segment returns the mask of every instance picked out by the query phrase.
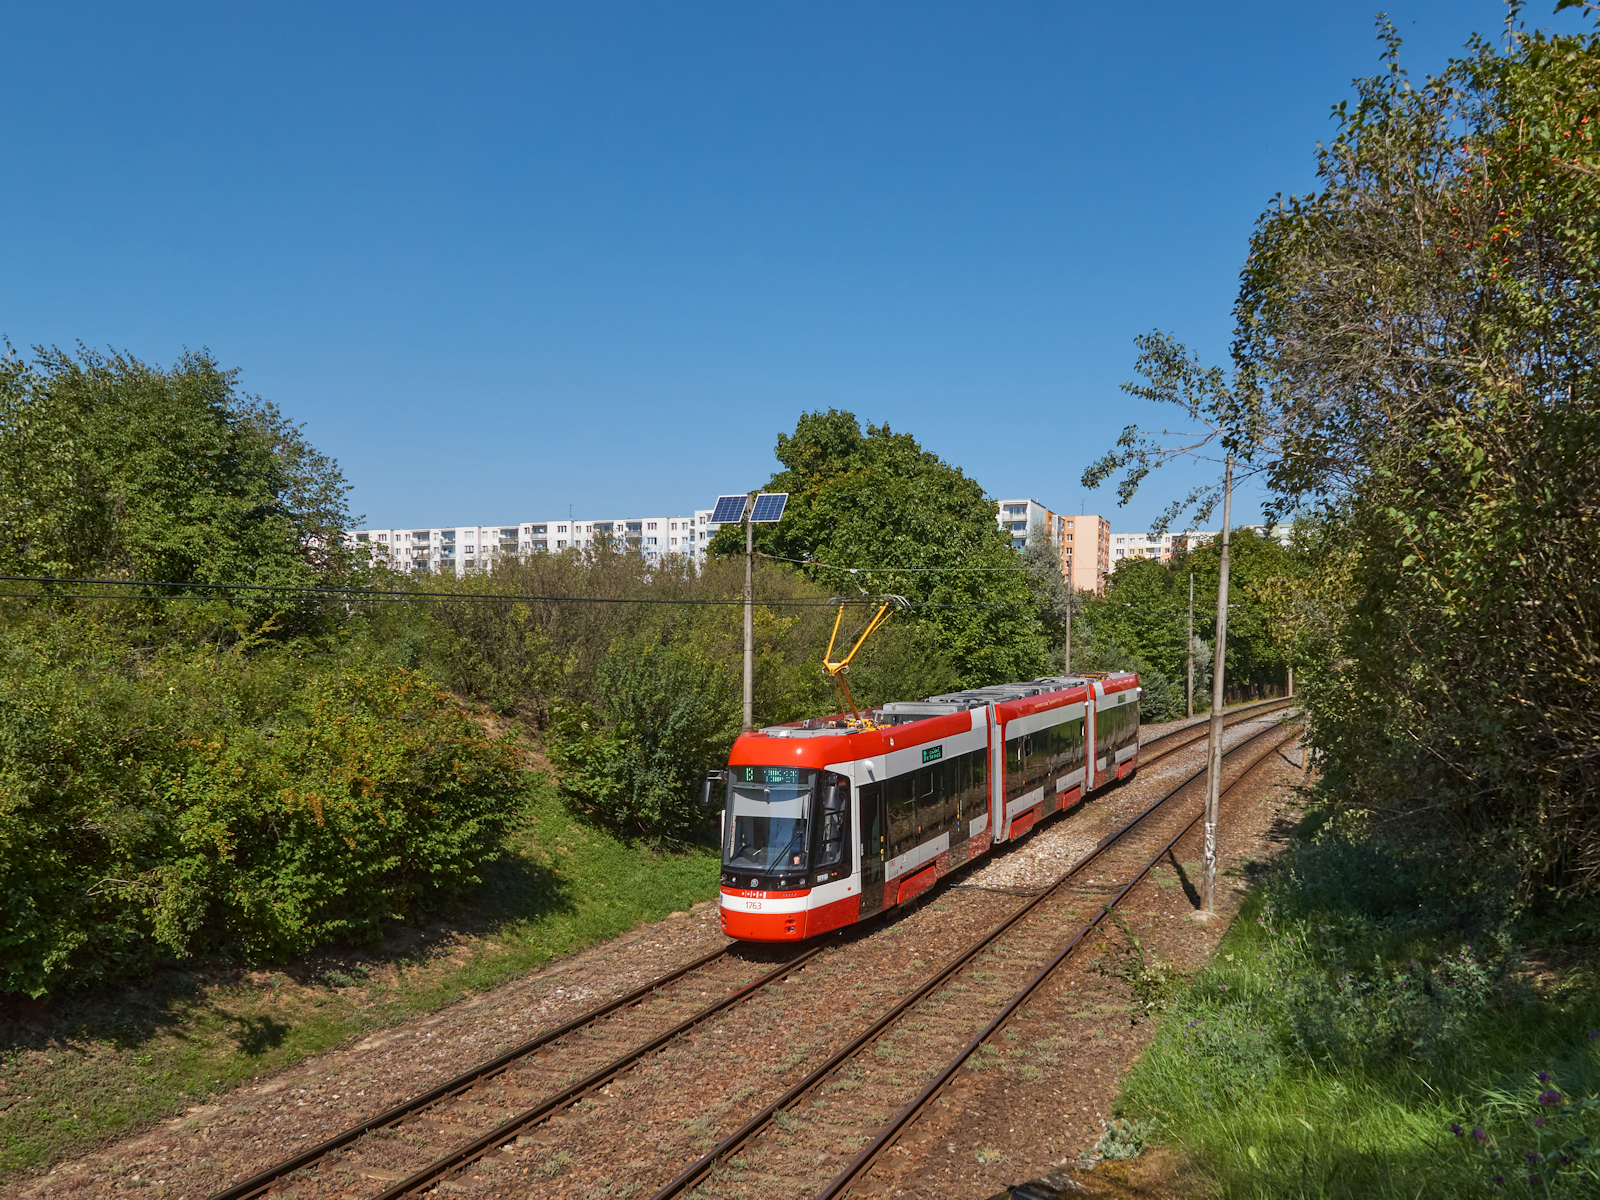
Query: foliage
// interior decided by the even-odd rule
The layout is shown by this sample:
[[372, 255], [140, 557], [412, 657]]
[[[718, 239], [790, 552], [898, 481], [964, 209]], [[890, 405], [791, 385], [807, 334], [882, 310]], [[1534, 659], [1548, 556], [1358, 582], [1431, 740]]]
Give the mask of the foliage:
[[1110, 1160], [1123, 1160], [1135, 1158], [1150, 1145], [1150, 1130], [1146, 1124], [1130, 1120], [1113, 1118], [1109, 1123], [1102, 1120], [1102, 1134], [1095, 1146], [1095, 1153], [1102, 1158]]
[[[1084, 609], [1084, 598], [1078, 594], [1066, 576], [1056, 544], [1048, 529], [1036, 524], [1029, 532], [1022, 556], [1022, 563], [1027, 568], [1029, 580], [1033, 587], [1040, 624], [1049, 644], [1065, 647], [1070, 621], [1080, 620]], [[1063, 662], [1062, 669], [1070, 673], [1072, 664]]]
[[388, 919], [415, 916], [476, 877], [521, 805], [512, 749], [492, 741], [430, 682], [360, 648], [309, 656], [303, 646], [165, 646], [150, 658], [129, 631], [90, 616], [36, 609], [9, 613], [0, 632], [0, 953], [0, 989], [41, 995], [68, 983], [110, 978], [162, 961], [212, 950], [257, 957], [300, 951], [331, 939], [371, 936]]
[[[1329, 505], [1321, 599], [1300, 623], [1313, 734], [1330, 786], [1392, 822], [1449, 823], [1457, 852], [1517, 872], [1522, 897], [1600, 890], [1600, 673], [1600, 521], [1600, 400], [1593, 367], [1600, 335], [1600, 158], [1592, 143], [1600, 111], [1600, 37], [1532, 33], [1513, 23], [1504, 49], [1478, 39], [1439, 76], [1414, 89], [1400, 66], [1398, 35], [1383, 25], [1388, 72], [1359, 84], [1356, 105], [1336, 109], [1340, 135], [1318, 155], [1321, 191], [1284, 200], [1261, 218], [1242, 280], [1235, 352], [1257, 427], [1270, 433], [1269, 479], [1286, 504], [1320, 499]], [[1279, 589], [1278, 610], [1304, 609]]]
[[705, 816], [697, 807], [699, 787], [707, 772], [726, 763], [728, 750], [739, 726], [739, 694], [726, 670], [704, 648], [689, 641], [664, 642], [655, 640], [618, 640], [600, 667], [601, 711], [582, 704], [560, 710], [549, 741], [551, 756], [561, 773], [561, 793], [567, 800], [631, 835], [682, 836]]
[[[1510, 1196], [1590, 1197], [1600, 1188], [1600, 1096], [1576, 1097], [1561, 1091], [1550, 1071], [1533, 1072], [1521, 1088], [1499, 1087], [1484, 1094], [1484, 1110], [1492, 1115], [1473, 1121], [1470, 1131], [1457, 1121], [1449, 1128], [1486, 1189]], [[1485, 1123], [1504, 1130], [1498, 1140], [1487, 1133]]]
[[1130, 1012], [1130, 1024], [1135, 1025], [1155, 1014], [1166, 1010], [1181, 979], [1170, 963], [1163, 962], [1155, 952], [1146, 948], [1119, 911], [1107, 910], [1121, 936], [1118, 944], [1113, 944], [1108, 932], [1105, 943], [1110, 953], [1103, 953], [1092, 968], [1098, 974], [1121, 983], [1133, 998], [1134, 1005]]
[[[1253, 892], [1215, 957], [1161, 1019], [1154, 1040], [1128, 1081], [1123, 1104], [1138, 1119], [1154, 1121], [1213, 1176], [1219, 1196], [1450, 1197], [1477, 1193], [1498, 1172], [1518, 1195], [1507, 1161], [1557, 1151], [1590, 1119], [1576, 1098], [1600, 1092], [1600, 983], [1588, 965], [1558, 986], [1531, 989], [1513, 946], [1541, 931], [1509, 924], [1510, 911], [1493, 889], [1446, 870], [1423, 847], [1402, 851], [1367, 833], [1349, 817], [1321, 812], [1308, 821], [1265, 886]], [[1560, 1101], [1540, 1106], [1522, 1082], [1541, 1071], [1562, 1082]], [[1468, 1146], [1451, 1133], [1464, 1127], [1477, 1133]]]
[[[208, 353], [187, 354], [167, 371], [125, 355], [38, 349], [30, 363], [8, 348], [0, 358], [0, 569], [12, 574], [141, 579], [185, 584], [238, 582], [304, 586], [344, 572], [351, 566], [339, 536], [349, 523], [343, 477], [273, 405], [238, 392], [236, 371], [223, 370]], [[282, 605], [247, 599], [240, 603], [260, 617]]]
[[522, 818], [507, 836], [504, 855], [482, 867], [483, 880], [423, 928], [401, 926], [383, 944], [338, 948], [270, 972], [166, 969], [141, 974], [134, 985], [62, 992], [47, 1003], [11, 1002], [0, 1018], [0, 1060], [8, 1087], [0, 1176], [41, 1169], [226, 1095], [229, 1090], [325, 1051], [488, 991], [553, 960], [715, 897], [719, 866], [713, 849], [668, 855], [622, 839], [572, 815], [543, 776], [535, 776]]
[[[758, 528], [757, 545], [763, 553], [802, 562], [801, 573], [831, 591], [901, 594], [921, 607], [894, 620], [927, 626], [951, 669], [946, 689], [1034, 677], [1049, 668], [1049, 651], [1032, 586], [996, 522], [996, 509], [977, 483], [918, 444], [912, 436], [869, 424], [864, 433], [855, 415], [833, 409], [801, 415], [793, 435], [779, 434], [775, 455], [783, 466], [766, 487], [791, 496], [782, 522]], [[743, 527], [724, 526], [709, 544], [714, 555], [743, 554]]]
[[[1220, 550], [1214, 543], [1178, 552], [1169, 564], [1150, 559], [1123, 561], [1110, 575], [1104, 595], [1085, 600], [1083, 634], [1075, 634], [1075, 665], [1080, 669], [1138, 669], [1145, 680], [1147, 720], [1157, 721], [1184, 715], [1190, 574], [1194, 575], [1194, 656], [1196, 709], [1208, 708]], [[1317, 563], [1298, 547], [1287, 548], [1246, 528], [1234, 532], [1230, 551], [1232, 580], [1227, 651], [1227, 677], [1230, 687], [1242, 692], [1251, 685], [1282, 686], [1292, 640], [1279, 628], [1279, 612], [1261, 600], [1261, 595], [1302, 595], [1300, 579], [1316, 572]]]
[[[1270, 452], [1261, 424], [1248, 402], [1248, 395], [1217, 366], [1206, 367], [1178, 341], [1159, 330], [1134, 338], [1140, 352], [1135, 367], [1146, 378], [1144, 383], [1124, 382], [1123, 392], [1149, 402], [1176, 405], [1195, 429], [1174, 431], [1163, 429], [1158, 436], [1131, 424], [1125, 428], [1114, 448], [1084, 470], [1080, 482], [1087, 488], [1096, 488], [1121, 471], [1117, 497], [1121, 505], [1127, 504], [1152, 472], [1173, 461], [1188, 458], [1215, 460], [1218, 448], [1229, 462], [1238, 459], [1233, 483], [1262, 469], [1255, 462]], [[1164, 533], [1175, 519], [1188, 510], [1196, 523], [1205, 522], [1226, 495], [1225, 478], [1202, 484], [1170, 503], [1151, 526], [1152, 533]]]

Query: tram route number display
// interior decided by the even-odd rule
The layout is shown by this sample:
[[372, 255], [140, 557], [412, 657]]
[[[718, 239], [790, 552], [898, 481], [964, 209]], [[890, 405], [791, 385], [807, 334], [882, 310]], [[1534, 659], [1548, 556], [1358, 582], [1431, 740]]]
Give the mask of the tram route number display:
[[737, 782], [746, 783], [761, 783], [769, 785], [798, 785], [800, 781], [800, 769], [792, 767], [766, 767], [744, 766], [736, 768], [739, 777]]

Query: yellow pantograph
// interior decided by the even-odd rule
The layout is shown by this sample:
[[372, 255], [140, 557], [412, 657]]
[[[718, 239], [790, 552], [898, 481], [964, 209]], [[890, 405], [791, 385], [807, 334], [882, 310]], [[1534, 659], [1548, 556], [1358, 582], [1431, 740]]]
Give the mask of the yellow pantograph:
[[[829, 644], [825, 652], [823, 665], [851, 714], [851, 728], [871, 728], [873, 722], [861, 717], [844, 678], [852, 661], [871, 635], [887, 620], [889, 614], [894, 608], [908, 606], [905, 596], [887, 595], [832, 598], [839, 607]], [[875, 614], [856, 638], [843, 658], [834, 660], [835, 648], [846, 607], [850, 605], [877, 602], [879, 606]]]

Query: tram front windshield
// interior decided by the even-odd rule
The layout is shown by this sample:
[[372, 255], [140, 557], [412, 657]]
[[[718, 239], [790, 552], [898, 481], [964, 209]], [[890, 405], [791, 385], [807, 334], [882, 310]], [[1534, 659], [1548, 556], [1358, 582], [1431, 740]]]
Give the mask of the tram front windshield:
[[808, 826], [817, 770], [788, 767], [735, 766], [729, 771], [732, 778], [728, 789], [723, 852], [724, 867], [732, 871], [786, 874], [806, 872], [808, 857]]

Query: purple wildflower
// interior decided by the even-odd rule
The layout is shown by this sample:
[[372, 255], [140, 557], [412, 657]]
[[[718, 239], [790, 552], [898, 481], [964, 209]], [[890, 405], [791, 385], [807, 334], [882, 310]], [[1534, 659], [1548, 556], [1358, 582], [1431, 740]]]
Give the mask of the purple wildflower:
[[1504, 1185], [1504, 1176], [1499, 1174], [1494, 1176], [1493, 1182], [1497, 1185]]
[[1538, 1098], [1538, 1103], [1543, 1106], [1552, 1106], [1561, 1104], [1563, 1100], [1562, 1094], [1558, 1090], [1550, 1089], [1542, 1092]]
[[1536, 1187], [1540, 1186], [1542, 1182], [1541, 1177], [1537, 1174], [1533, 1174], [1528, 1177], [1528, 1182], [1530, 1186]]
[[1534, 1127], [1543, 1127], [1546, 1123], [1546, 1119], [1542, 1116], [1534, 1118], [1533, 1123]]
[[1482, 1145], [1486, 1145], [1488, 1141], [1488, 1137], [1485, 1131], [1480, 1127], [1475, 1127], [1472, 1132], [1472, 1137]]
[[1549, 1082], [1550, 1077], [1549, 1072], [1541, 1071], [1536, 1074], [1537, 1079], [1541, 1084]]
[[1600, 1030], [1595, 1031], [1590, 1031], [1588, 1034], [1588, 1039], [1592, 1041], [1600, 1037]]
[[1524, 1152], [1527, 1162], [1531, 1165], [1536, 1163], [1542, 1160], [1542, 1156], [1536, 1151], [1529, 1149]]
[[1464, 1130], [1458, 1123], [1454, 1123], [1450, 1126], [1450, 1130], [1455, 1136], [1460, 1137], [1464, 1136]]

